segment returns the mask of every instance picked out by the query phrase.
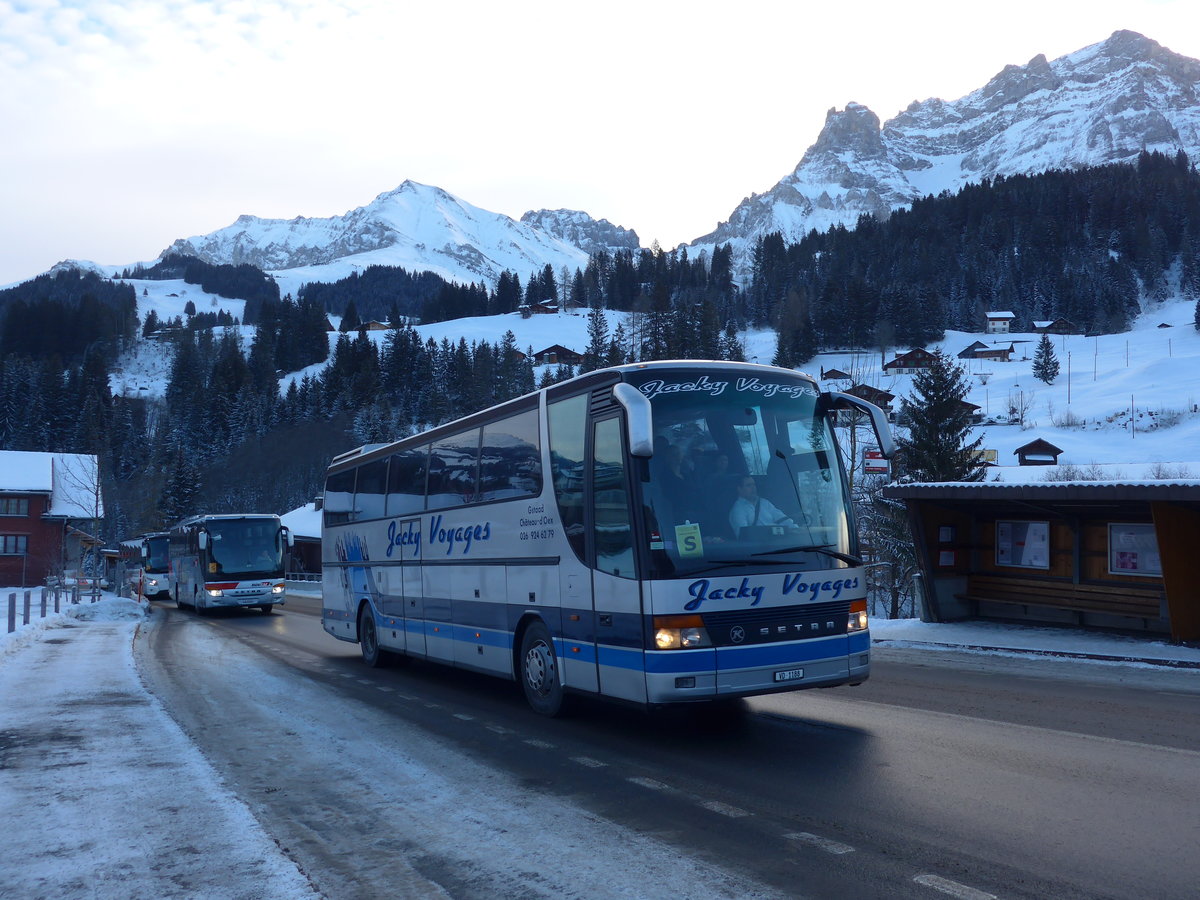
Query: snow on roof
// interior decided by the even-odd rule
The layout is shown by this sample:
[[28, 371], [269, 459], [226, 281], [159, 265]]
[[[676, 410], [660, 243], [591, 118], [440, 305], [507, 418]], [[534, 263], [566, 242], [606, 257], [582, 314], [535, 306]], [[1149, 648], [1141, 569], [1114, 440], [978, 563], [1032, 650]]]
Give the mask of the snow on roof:
[[1002, 318], [1012, 319], [1016, 318], [1015, 314], [1010, 311], [989, 311], [984, 314], [988, 319], [995, 318], [999, 319]]
[[312, 538], [321, 538], [322, 514], [316, 508], [315, 503], [311, 502], [280, 516], [282, 523], [295, 537]]
[[103, 515], [102, 501], [98, 494], [99, 477], [97, 457], [93, 455], [23, 451], [0, 451], [0, 491], [40, 493], [50, 493], [49, 515], [70, 518], [90, 518]]

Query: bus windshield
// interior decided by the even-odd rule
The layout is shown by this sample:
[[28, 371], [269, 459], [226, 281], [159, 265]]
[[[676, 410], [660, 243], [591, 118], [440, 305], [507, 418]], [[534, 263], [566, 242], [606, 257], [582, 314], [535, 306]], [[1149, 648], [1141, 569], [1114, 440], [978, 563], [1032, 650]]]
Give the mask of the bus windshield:
[[249, 519], [210, 520], [205, 524], [209, 537], [209, 575], [265, 577], [279, 575], [283, 568], [283, 543], [278, 521], [273, 518]]
[[642, 485], [653, 578], [681, 577], [710, 572], [762, 571], [783, 565], [793, 570], [832, 569], [856, 564], [853, 527], [842, 467], [828, 418], [819, 407], [817, 390], [809, 380], [777, 373], [767, 379], [730, 377], [721, 381], [701, 377], [670, 384], [652, 378], [636, 386], [650, 399], [653, 411], [654, 451], [649, 463], [649, 480]]
[[148, 550], [148, 555], [145, 561], [144, 570], [149, 573], [167, 573], [169, 566], [169, 535], [164, 534], [145, 539]]

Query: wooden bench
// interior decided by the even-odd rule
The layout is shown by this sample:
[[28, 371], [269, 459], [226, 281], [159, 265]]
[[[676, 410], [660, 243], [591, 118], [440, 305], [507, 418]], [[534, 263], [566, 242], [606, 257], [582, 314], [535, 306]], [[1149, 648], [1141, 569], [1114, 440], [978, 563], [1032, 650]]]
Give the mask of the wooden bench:
[[976, 574], [968, 575], [966, 593], [957, 595], [958, 599], [973, 601], [1047, 607], [1083, 613], [1097, 613], [1159, 620], [1161, 616], [1162, 589], [1158, 586], [1076, 584], [1068, 582]]

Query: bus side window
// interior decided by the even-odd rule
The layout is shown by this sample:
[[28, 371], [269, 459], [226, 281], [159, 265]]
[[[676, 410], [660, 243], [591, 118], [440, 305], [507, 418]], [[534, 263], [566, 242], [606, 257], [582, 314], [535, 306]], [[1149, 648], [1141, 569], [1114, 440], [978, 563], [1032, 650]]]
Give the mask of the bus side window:
[[429, 465], [427, 496], [429, 509], [455, 507], [478, 502], [478, 469], [480, 429], [473, 429], [466, 432], [438, 440], [432, 444]]
[[358, 519], [369, 519], [383, 517], [385, 509], [384, 505], [388, 461], [385, 459], [369, 462], [360, 467], [358, 473], [353, 518]]
[[480, 500], [485, 501], [538, 495], [541, 489], [540, 447], [538, 429], [538, 410], [531, 409], [498, 422], [486, 424], [483, 428], [480, 465]]
[[425, 480], [428, 455], [428, 445], [419, 449], [409, 449], [398, 452], [391, 457], [387, 495], [386, 512], [387, 516], [401, 516], [423, 511], [425, 504]]
[[580, 560], [585, 560], [584, 489], [584, 451], [587, 415], [587, 395], [580, 395], [548, 404], [548, 412], [551, 476], [560, 519], [569, 542]]
[[325, 488], [323, 506], [325, 525], [331, 525], [349, 522], [352, 516], [356, 469], [348, 470], [329, 476]]

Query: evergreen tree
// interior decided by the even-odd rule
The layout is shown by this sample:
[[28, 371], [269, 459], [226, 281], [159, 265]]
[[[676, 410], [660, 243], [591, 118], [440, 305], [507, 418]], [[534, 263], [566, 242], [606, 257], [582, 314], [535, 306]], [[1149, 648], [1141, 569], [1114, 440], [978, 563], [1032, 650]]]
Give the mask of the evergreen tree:
[[1035, 353], [1032, 365], [1032, 375], [1048, 385], [1053, 383], [1059, 374], [1060, 367], [1053, 349], [1052, 343], [1048, 334], [1043, 333]]
[[977, 452], [983, 441], [982, 436], [973, 441], [968, 441], [971, 425], [971, 408], [964, 402], [969, 386], [964, 371], [943, 351], [935, 351], [931, 367], [917, 373], [913, 378], [914, 396], [902, 399], [902, 416], [908, 423], [909, 434], [897, 441], [904, 471], [916, 480], [934, 482], [983, 480], [986, 469]]
[[357, 330], [360, 326], [359, 315], [352, 299], [347, 305], [339, 327], [340, 333], [346, 333]]
[[175, 449], [158, 505], [158, 511], [161, 525], [168, 527], [183, 518], [196, 512], [200, 489], [199, 469], [191, 454], [180, 444]]
[[580, 370], [580, 374], [596, 370], [604, 366], [609, 348], [609, 337], [607, 321], [604, 311], [599, 305], [593, 305], [588, 314], [588, 343], [583, 355]]

